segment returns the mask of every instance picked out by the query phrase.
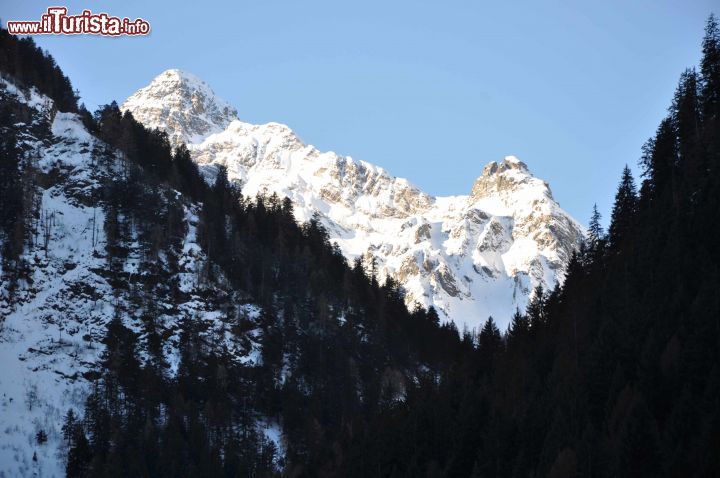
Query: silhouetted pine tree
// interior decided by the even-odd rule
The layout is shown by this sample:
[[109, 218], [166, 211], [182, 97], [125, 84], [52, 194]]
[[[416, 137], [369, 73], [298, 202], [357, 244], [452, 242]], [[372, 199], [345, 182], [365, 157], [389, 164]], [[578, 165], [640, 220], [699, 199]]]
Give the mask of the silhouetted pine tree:
[[636, 218], [638, 198], [636, 188], [632, 174], [627, 164], [623, 170], [621, 180], [615, 197], [608, 234], [608, 240], [612, 249], [617, 249], [623, 241], [628, 239], [627, 236], [633, 225]]

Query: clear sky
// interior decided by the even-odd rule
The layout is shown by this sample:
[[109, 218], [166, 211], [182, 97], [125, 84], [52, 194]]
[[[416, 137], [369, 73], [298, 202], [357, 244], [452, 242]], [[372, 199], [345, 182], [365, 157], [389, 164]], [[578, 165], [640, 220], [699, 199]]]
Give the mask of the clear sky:
[[117, 1], [49, 2], [0, 0], [1, 20], [36, 20], [49, 5], [65, 4], [72, 15], [85, 8], [131, 18], [142, 17], [151, 23], [152, 33], [146, 38], [75, 36], [36, 37], [37, 42], [52, 53], [91, 109], [115, 99], [120, 102], [166, 68], [186, 69], [207, 81], [217, 94], [236, 106], [242, 120], [255, 123], [274, 121], [289, 124], [307, 143], [383, 166], [393, 175], [406, 177], [432, 195], [466, 194], [486, 163], [512, 153], [527, 163], [533, 173], [549, 182], [556, 198], [567, 211], [586, 224], [594, 201], [607, 218], [623, 164], [635, 168], [642, 143], [651, 136], [668, 107], [680, 72], [699, 63], [704, 21], [717, 3], [708, 0], [574, 1], [379, 1], [243, 0], [208, 2]]

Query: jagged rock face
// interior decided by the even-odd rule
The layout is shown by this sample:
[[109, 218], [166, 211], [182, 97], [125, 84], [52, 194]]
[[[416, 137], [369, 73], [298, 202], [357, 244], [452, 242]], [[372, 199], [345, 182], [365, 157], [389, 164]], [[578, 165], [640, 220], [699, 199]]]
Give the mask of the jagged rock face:
[[[331, 152], [323, 152], [303, 143], [288, 126], [275, 123], [253, 125], [240, 121], [224, 101], [216, 98], [205, 84], [192, 75], [170, 70], [130, 97], [122, 106], [146, 126], [166, 130], [171, 138], [184, 139], [208, 180], [212, 180], [218, 166], [226, 166], [230, 179], [240, 181], [245, 195], [278, 193], [293, 200], [297, 219], [303, 222], [318, 213], [330, 236], [349, 259], [360, 257], [369, 262], [373, 257], [381, 280], [388, 275], [397, 279], [405, 287], [407, 305], [435, 306], [443, 317], [475, 328], [491, 314], [502, 327], [506, 325], [516, 307], [523, 309], [534, 286], [541, 284], [548, 289], [563, 279], [564, 269], [583, 235], [583, 228], [558, 206], [545, 182], [533, 176], [524, 163], [511, 156], [487, 165], [467, 196], [435, 197], [428, 195], [404, 179], [394, 177], [379, 167]], [[219, 115], [197, 114], [191, 106], [198, 84], [202, 85], [203, 110], [223, 111]]]
[[[237, 115], [237, 111], [225, 102], [217, 98], [207, 84], [192, 74], [173, 69], [162, 72], [151, 84], [137, 92], [126, 100], [122, 108], [132, 110], [136, 119], [141, 122], [152, 121], [169, 133], [170, 142], [175, 146], [181, 143], [192, 143], [203, 137], [223, 130]], [[149, 98], [163, 98], [160, 102], [147, 101]]]

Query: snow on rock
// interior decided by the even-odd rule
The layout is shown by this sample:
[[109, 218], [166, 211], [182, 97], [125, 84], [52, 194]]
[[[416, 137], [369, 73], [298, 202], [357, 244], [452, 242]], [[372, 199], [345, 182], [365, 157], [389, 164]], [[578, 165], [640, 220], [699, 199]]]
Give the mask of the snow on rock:
[[[235, 109], [223, 101], [217, 98], [207, 84], [192, 74], [174, 69], [170, 69], [157, 76], [151, 84], [137, 92], [126, 100], [123, 107], [132, 110], [135, 117], [142, 122], [150, 120], [157, 122], [157, 126], [171, 132], [170, 137], [171, 142], [176, 145], [183, 142], [193, 143], [200, 141], [208, 135], [222, 131], [237, 115]], [[150, 101], [151, 98], [158, 98], [158, 101]]]
[[[524, 163], [512, 156], [487, 164], [468, 196], [431, 197], [405, 179], [394, 177], [380, 167], [331, 152], [322, 152], [302, 142], [289, 127], [276, 123], [257, 125], [241, 122], [226, 102], [214, 96], [207, 85], [190, 74], [169, 70], [130, 97], [122, 106], [148, 127], [164, 129], [173, 140], [185, 140], [207, 179], [211, 181], [219, 165], [227, 168], [229, 179], [241, 182], [244, 195], [275, 194], [292, 198], [297, 220], [306, 221], [318, 214], [330, 236], [348, 258], [375, 258], [380, 279], [391, 275], [405, 287], [407, 305], [435, 306], [442, 316], [475, 328], [492, 315], [501, 326], [506, 326], [516, 307], [524, 309], [535, 285], [551, 288], [563, 279], [564, 269], [583, 235], [583, 228], [557, 205], [546, 182], [534, 177]], [[208, 123], [206, 110], [225, 112]], [[200, 95], [204, 108], [194, 109], [189, 106]]]
[[[52, 115], [52, 101], [33, 92], [24, 93], [3, 79], [0, 88], [0, 102], [13, 97], [32, 110], [32, 125], [21, 125], [27, 167], [33, 168], [36, 178], [36, 213], [28, 224], [31, 231], [21, 258], [29, 264], [30, 280], [20, 279], [13, 291], [5, 275], [0, 275], [0, 425], [0, 477], [23, 476], [61, 477], [65, 475], [61, 428], [64, 416], [70, 408], [81, 415], [86, 397], [105, 348], [102, 342], [109, 322], [117, 315], [125, 325], [140, 334], [141, 358], [148, 360], [147, 344], [137, 304], [131, 303], [128, 296], [130, 290], [140, 288], [141, 271], [138, 266], [142, 252], [137, 240], [130, 242], [124, 268], [124, 289], [113, 288], [108, 270], [104, 229], [105, 216], [100, 191], [103, 182], [121, 174], [120, 154], [90, 134], [76, 114], [59, 112]], [[196, 240], [198, 204], [183, 203], [187, 231], [182, 244], [177, 275], [181, 289], [189, 298], [174, 310], [157, 300], [157, 328], [166, 338], [162, 351], [170, 377], [177, 371], [179, 323], [187, 318], [206, 322], [208, 334], [220, 335], [218, 331], [225, 330], [222, 312], [207, 290], [198, 285], [198, 272], [207, 260]], [[227, 334], [223, 346], [240, 362], [251, 365], [259, 361], [259, 330], [253, 330], [243, 345]], [[238, 311], [252, 321], [257, 321], [261, 310], [252, 304], [237, 305]], [[47, 443], [38, 443], [35, 436], [41, 429], [47, 436]], [[233, 293], [215, 284], [213, 288], [214, 295]], [[158, 266], [165, 267], [160, 257]]]

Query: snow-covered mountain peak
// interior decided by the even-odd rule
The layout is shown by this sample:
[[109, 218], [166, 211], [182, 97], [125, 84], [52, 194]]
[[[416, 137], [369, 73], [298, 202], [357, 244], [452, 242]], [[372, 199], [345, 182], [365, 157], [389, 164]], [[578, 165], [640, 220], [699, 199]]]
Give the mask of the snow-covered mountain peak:
[[527, 166], [524, 162], [520, 161], [517, 157], [511, 155], [509, 156], [505, 156], [503, 160], [499, 163], [492, 161], [485, 166], [482, 175], [485, 176], [489, 176], [495, 174], [501, 174], [506, 171], [510, 170], [531, 175]]
[[130, 110], [138, 121], [149, 127], [162, 129], [168, 133], [171, 142], [174, 146], [183, 143], [198, 143], [210, 135], [221, 132], [233, 121], [237, 119], [237, 111], [224, 100], [216, 95], [207, 83], [191, 73], [176, 69], [169, 69], [155, 77], [148, 86], [140, 89], [126, 100], [120, 108], [124, 110]]
[[[198, 91], [203, 98], [215, 98], [207, 85], [197, 78], [170, 70], [160, 76], [125, 102], [122, 107], [147, 126], [164, 129], [173, 139], [185, 141], [206, 178], [211, 182], [219, 167], [226, 167], [229, 179], [242, 183], [242, 191], [247, 196], [276, 193], [293, 201], [296, 218], [304, 222], [317, 215], [327, 230], [330, 238], [350, 260], [359, 257], [374, 267], [380, 279], [391, 275], [405, 287], [407, 305], [435, 306], [441, 316], [472, 327], [480, 325], [490, 314], [504, 327], [517, 307], [523, 309], [534, 286], [552, 287], [563, 278], [563, 270], [582, 237], [582, 227], [561, 209], [554, 200], [547, 183], [533, 176], [525, 163], [513, 156], [488, 164], [468, 195], [434, 197], [424, 192], [406, 179], [395, 177], [381, 167], [332, 152], [322, 152], [301, 140], [288, 126], [277, 123], [253, 125], [224, 114], [207, 129], [198, 129], [195, 124], [206, 125], [207, 113], [189, 105], [190, 92]], [[221, 103], [214, 99], [209, 109]]]
[[553, 199], [549, 186], [546, 182], [534, 177], [526, 164], [514, 156], [506, 156], [500, 163], [493, 161], [485, 166], [481, 175], [475, 182], [471, 190], [471, 200], [476, 201], [491, 198], [503, 199], [515, 201], [519, 200], [541, 200], [545, 198], [552, 201]]

